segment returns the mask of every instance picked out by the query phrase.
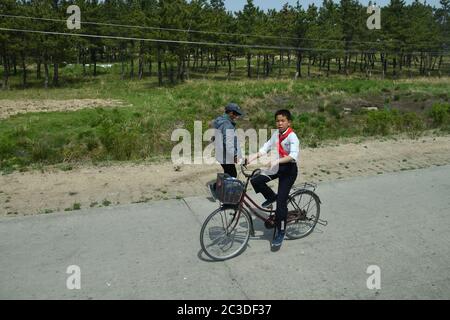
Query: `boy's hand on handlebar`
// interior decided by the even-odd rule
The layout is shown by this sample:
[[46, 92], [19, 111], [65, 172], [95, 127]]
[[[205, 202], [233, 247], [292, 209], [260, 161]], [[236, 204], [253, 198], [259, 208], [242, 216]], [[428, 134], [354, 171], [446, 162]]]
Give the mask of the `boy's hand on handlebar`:
[[250, 164], [251, 163], [258, 158], [257, 154], [253, 154], [255, 155], [249, 155], [247, 159], [246, 157], [246, 162], [247, 160], [246, 164]]

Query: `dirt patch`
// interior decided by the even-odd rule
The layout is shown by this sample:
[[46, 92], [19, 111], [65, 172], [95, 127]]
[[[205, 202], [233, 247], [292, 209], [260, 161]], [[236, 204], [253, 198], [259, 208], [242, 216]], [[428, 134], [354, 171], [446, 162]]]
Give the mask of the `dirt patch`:
[[442, 76], [444, 77], [419, 77], [409, 78], [399, 79], [394, 82], [399, 83], [411, 83], [415, 84], [420, 83], [441, 83], [450, 82], [450, 77], [446, 76]]
[[32, 112], [68, 111], [71, 111], [88, 108], [107, 107], [105, 108], [112, 107], [124, 106], [122, 101], [118, 100], [104, 99], [82, 99], [60, 100], [4, 100], [0, 100], [0, 119], [4, 119], [17, 114]]
[[441, 94], [434, 96], [410, 91], [406, 92], [399, 92], [386, 89], [378, 94], [370, 94], [362, 96], [354, 96], [341, 92], [331, 92], [325, 95], [309, 96], [306, 98], [300, 95], [295, 96], [288, 94], [283, 95], [271, 94], [263, 98], [255, 99], [253, 98], [244, 100], [243, 106], [246, 111], [254, 114], [258, 112], [266, 113], [267, 112], [273, 113], [277, 110], [282, 109], [289, 109], [297, 113], [322, 111], [328, 107], [332, 107], [338, 110], [349, 109], [353, 112], [357, 112], [362, 109], [373, 108], [380, 110], [387, 108], [404, 112], [424, 113], [431, 109], [435, 103], [448, 103], [450, 98], [448, 94]]
[[[87, 166], [75, 167], [69, 171], [62, 171], [56, 168], [45, 168], [44, 171], [21, 172], [0, 176], [0, 215], [15, 216], [87, 208], [191, 196], [209, 196], [206, 183], [212, 180], [221, 169], [220, 165], [185, 165], [175, 169], [171, 163], [164, 164], [124, 164], [109, 166]], [[307, 181], [316, 182], [344, 179], [357, 176], [368, 176], [392, 172], [450, 164], [450, 135], [441, 137], [423, 137], [417, 140], [403, 139], [382, 141], [372, 140], [359, 143], [350, 143], [330, 145], [318, 148], [304, 148], [301, 153], [300, 171], [297, 184]]]
[[[413, 93], [408, 93], [390, 94], [382, 93], [378, 95], [370, 95], [362, 98], [360, 97], [352, 97], [344, 99], [340, 99], [332, 98], [328, 104], [337, 107], [338, 109], [349, 108], [353, 111], [359, 111], [360, 109], [375, 108], [382, 110], [386, 107], [393, 110], [398, 110], [404, 112], [424, 113], [431, 109], [435, 103], [447, 103], [448, 99], [446, 95], [435, 97], [429, 97], [423, 95], [419, 96]], [[327, 99], [322, 105], [326, 106]]]

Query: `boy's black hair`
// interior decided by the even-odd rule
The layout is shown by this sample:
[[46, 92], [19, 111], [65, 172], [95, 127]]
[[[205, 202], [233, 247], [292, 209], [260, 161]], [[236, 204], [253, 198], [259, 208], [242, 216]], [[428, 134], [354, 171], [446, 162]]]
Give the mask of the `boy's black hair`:
[[292, 115], [289, 110], [285, 109], [280, 109], [282, 110], [278, 110], [275, 114], [275, 120], [278, 115], [281, 115], [285, 117], [290, 121], [292, 121]]

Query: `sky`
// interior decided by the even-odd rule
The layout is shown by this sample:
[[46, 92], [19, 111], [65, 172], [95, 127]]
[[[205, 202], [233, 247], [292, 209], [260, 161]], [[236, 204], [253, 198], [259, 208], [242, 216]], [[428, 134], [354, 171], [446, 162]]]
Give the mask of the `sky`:
[[[295, 4], [297, 0], [254, 0], [254, 4], [264, 11], [268, 9], [281, 9], [284, 3], [288, 2], [293, 5]], [[242, 10], [247, 1], [245, 0], [224, 0], [227, 11], [237, 11]], [[300, 4], [306, 9], [310, 3], [314, 3], [318, 6], [321, 6], [323, 0], [299, 0]], [[391, 0], [375, 0], [376, 4], [382, 7], [389, 3]], [[431, 5], [436, 7], [440, 7], [439, 0], [427, 0], [427, 3]], [[368, 4], [369, 0], [359, 0], [360, 3], [366, 5]], [[413, 2], [413, 0], [407, 0], [405, 1], [408, 5]]]

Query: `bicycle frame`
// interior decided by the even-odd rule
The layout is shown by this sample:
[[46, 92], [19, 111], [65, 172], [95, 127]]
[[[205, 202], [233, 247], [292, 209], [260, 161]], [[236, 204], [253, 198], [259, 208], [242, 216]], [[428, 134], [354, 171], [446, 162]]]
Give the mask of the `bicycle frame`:
[[[232, 228], [227, 228], [227, 233], [233, 231], [236, 226], [243, 211], [243, 209], [248, 211], [251, 216], [252, 212], [256, 217], [260, 219], [265, 223], [272, 217], [276, 210], [266, 209], [258, 205], [247, 193], [248, 185], [253, 175], [249, 175], [245, 184], [244, 190], [240, 199], [239, 203], [236, 205], [223, 205], [224, 208], [230, 206], [236, 209], [237, 213], [231, 221], [229, 225]], [[294, 187], [292, 191], [297, 191], [301, 189], [311, 189], [315, 190], [316, 185], [308, 183], [304, 183], [303, 187], [297, 188]], [[254, 235], [254, 230], [253, 221], [250, 216], [251, 233]], [[259, 213], [254, 209], [257, 209], [268, 214], [268, 216], [264, 216]], [[297, 207], [295, 203], [292, 204], [296, 207], [296, 209], [300, 211], [301, 209]], [[274, 223], [274, 220], [269, 223]], [[288, 217], [288, 224], [290, 220]]]
[[[238, 205], [232, 206], [236, 208], [237, 213], [234, 217], [230, 223], [231, 228], [226, 232], [232, 232], [237, 225], [238, 222], [243, 210], [241, 209], [246, 209], [252, 213], [258, 218], [266, 222], [270, 218], [271, 214], [275, 214], [275, 210], [267, 209], [261, 207], [247, 194], [247, 190], [249, 182], [252, 176], [248, 176], [243, 192]], [[266, 212], [269, 216], [264, 216], [258, 213], [255, 209], [256, 208], [261, 211]], [[251, 232], [253, 235], [254, 233], [253, 220], [250, 218]], [[250, 205], [253, 204], [253, 207]], [[228, 205], [224, 205], [225, 207]]]
[[[268, 214], [275, 213], [275, 210], [267, 209], [263, 208], [256, 203], [246, 192], [244, 192], [243, 197], [242, 201], [241, 199], [240, 207], [244, 207], [244, 206], [248, 209], [259, 218], [266, 221], [266, 217], [263, 216], [258, 213], [255, 209], [255, 208], [260, 210], [261, 211], [268, 213]], [[252, 203], [253, 207], [249, 204]]]

